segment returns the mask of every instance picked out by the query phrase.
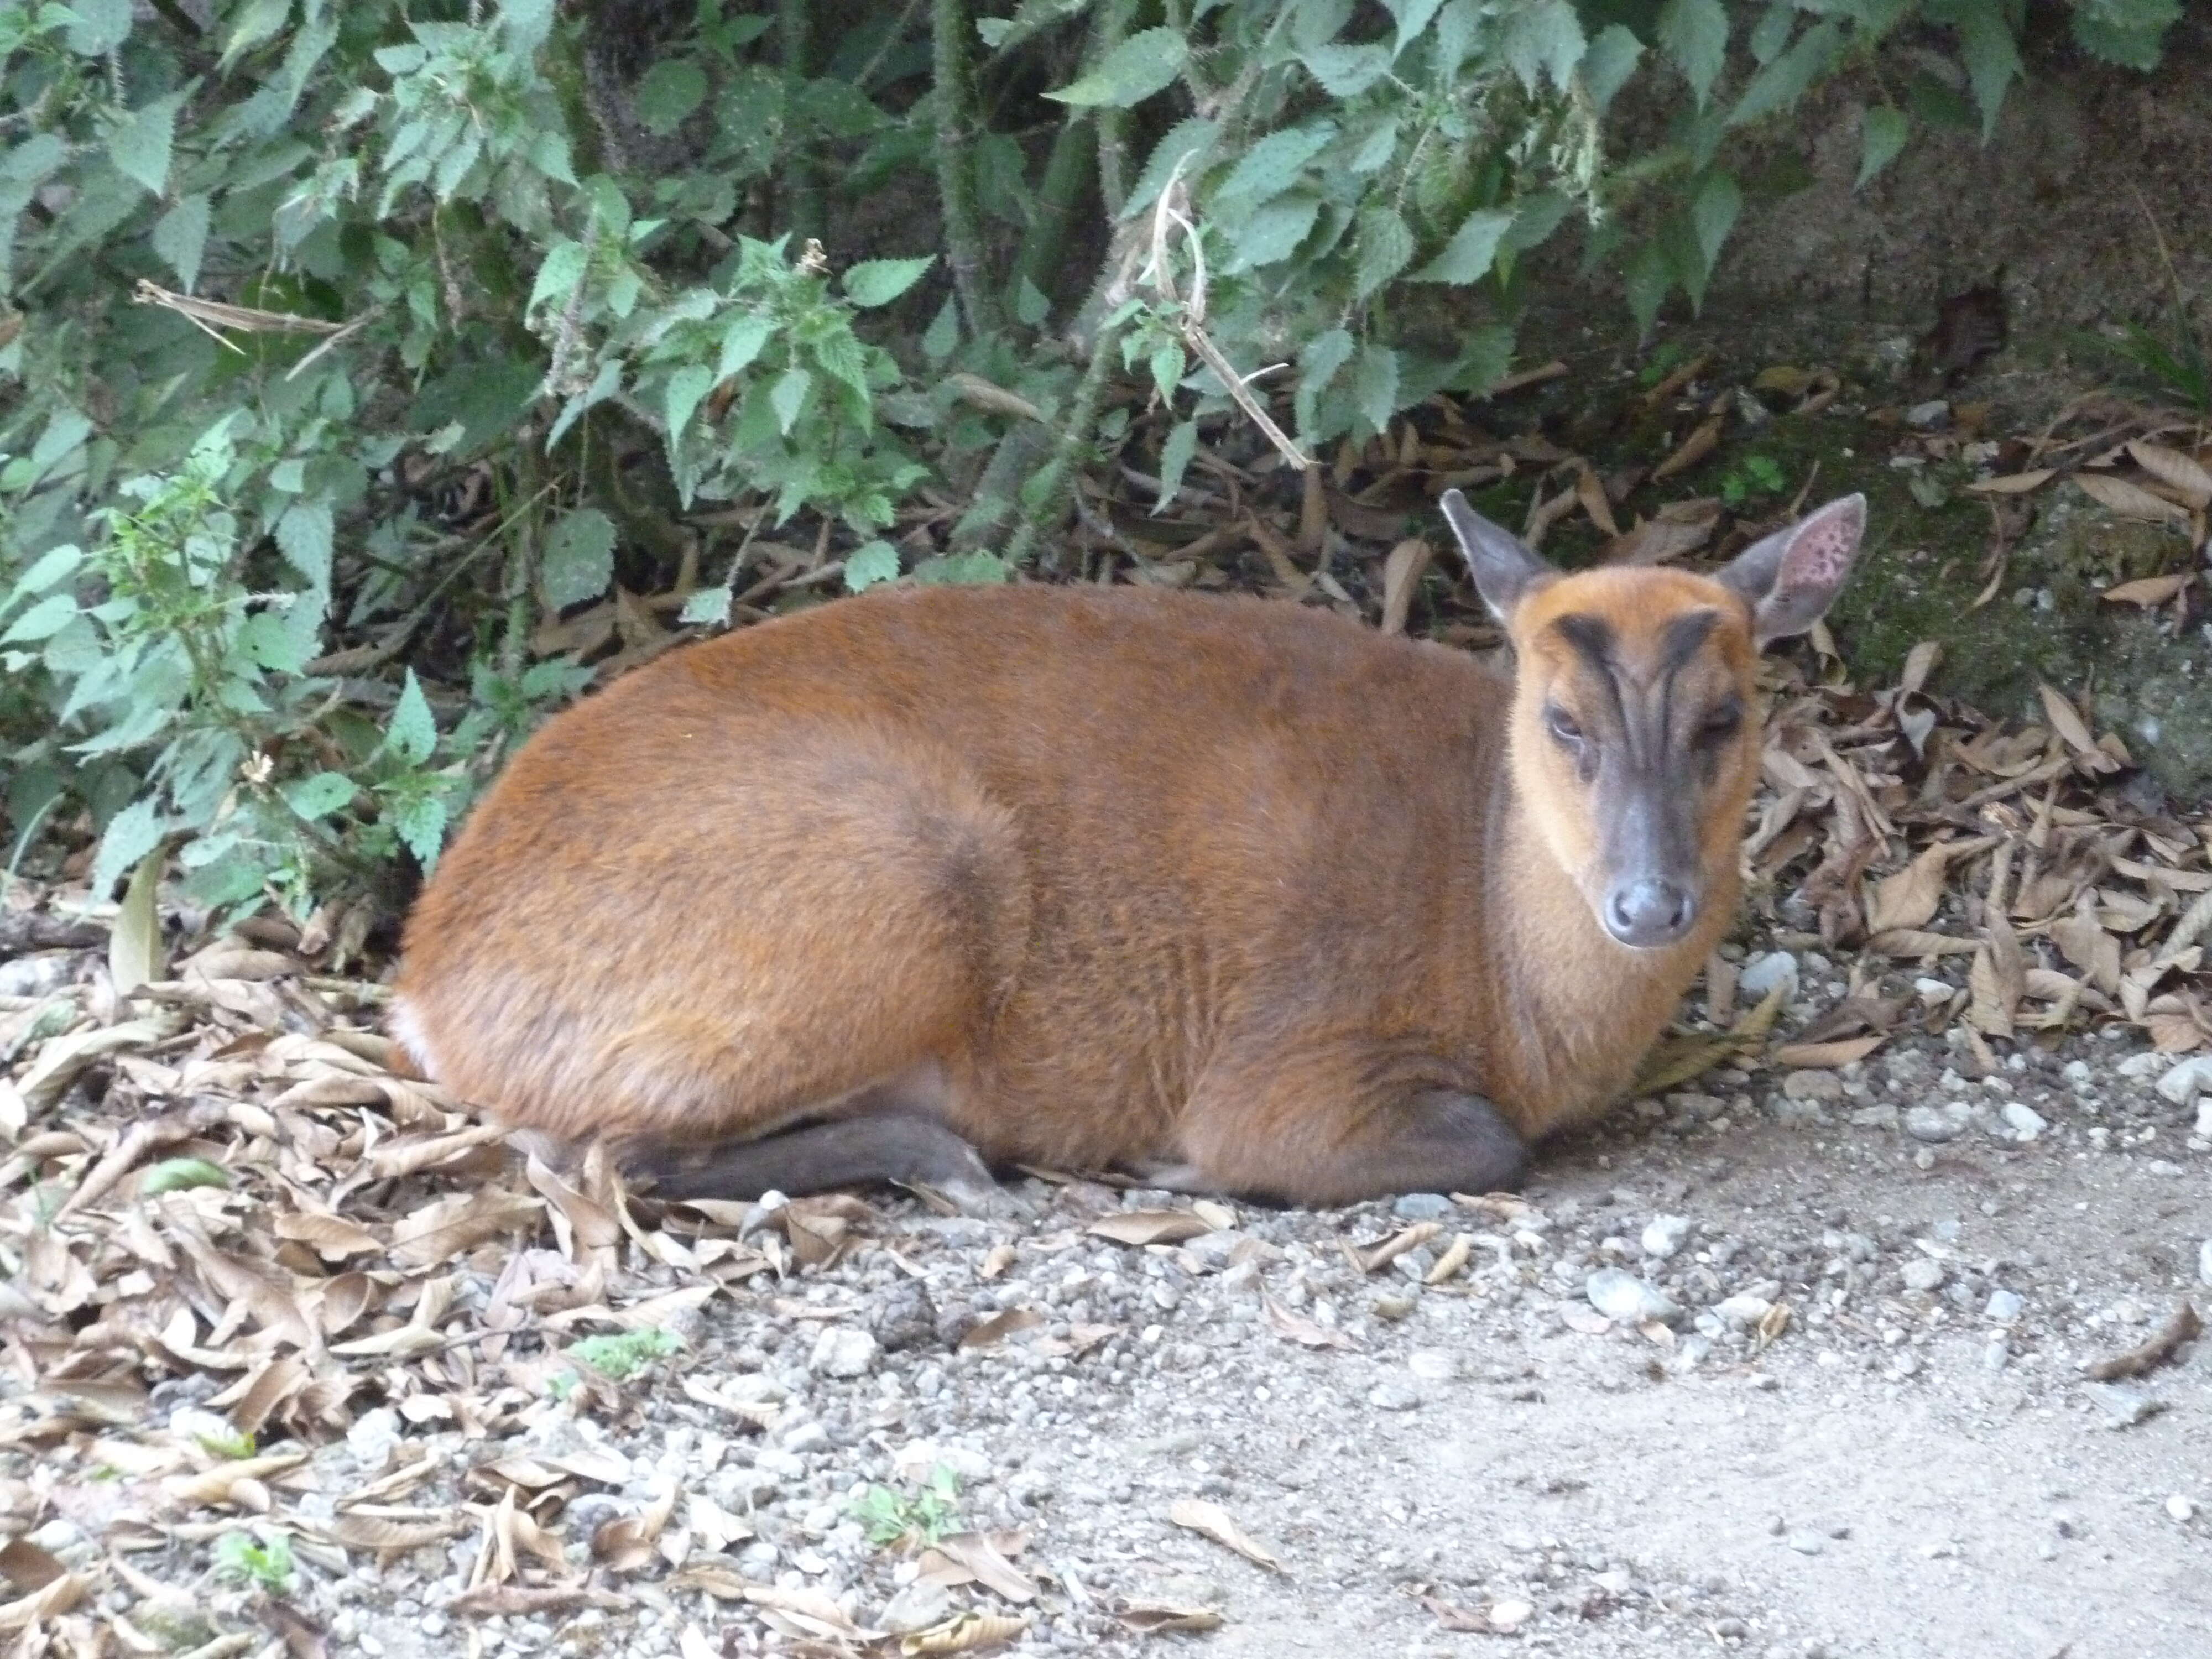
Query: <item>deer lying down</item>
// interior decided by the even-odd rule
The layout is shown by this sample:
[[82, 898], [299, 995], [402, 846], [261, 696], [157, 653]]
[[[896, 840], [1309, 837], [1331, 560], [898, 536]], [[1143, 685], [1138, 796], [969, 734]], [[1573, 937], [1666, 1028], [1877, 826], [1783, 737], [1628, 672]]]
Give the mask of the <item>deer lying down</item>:
[[550, 720], [518, 754], [441, 861], [408, 924], [396, 1027], [424, 1070], [511, 1127], [572, 1146], [596, 1135], [672, 1196], [744, 1197], [884, 1179], [933, 1185], [972, 1206], [994, 1197], [989, 1164], [1122, 1170], [1167, 1187], [1330, 1206], [1406, 1190], [1501, 1190], [1518, 1181], [1528, 1143], [1615, 1100], [1733, 915], [1742, 820], [1761, 752], [1753, 665], [1760, 646], [1811, 627], [1844, 580], [1864, 528], [1863, 498], [1834, 501], [1707, 576], [1663, 568], [1556, 571], [1450, 491], [1441, 502], [1484, 599], [1510, 635], [1511, 678], [1457, 652], [1285, 603], [1131, 587], [921, 588], [848, 599], [676, 651]]

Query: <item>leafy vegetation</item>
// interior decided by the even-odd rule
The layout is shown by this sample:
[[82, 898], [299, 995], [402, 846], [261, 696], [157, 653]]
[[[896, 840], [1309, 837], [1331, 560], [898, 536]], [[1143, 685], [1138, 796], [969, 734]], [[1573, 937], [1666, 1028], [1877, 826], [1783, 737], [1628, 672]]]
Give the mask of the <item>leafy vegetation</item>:
[[[792, 549], [854, 590], [885, 580], [993, 580], [1046, 555], [1083, 468], [1122, 455], [1174, 496], [1201, 435], [1249, 419], [1244, 376], [1284, 363], [1283, 437], [1303, 453], [1368, 436], [1434, 392], [1480, 392], [1506, 368], [1525, 256], [1572, 227], [1589, 263], [1620, 268], [1640, 330], [1675, 295], [1698, 304], [1744, 203], [1729, 138], [1788, 112], [1823, 76], [1872, 62], [1861, 179], [1875, 177], [1920, 125], [1991, 125], [2021, 67], [2023, 32], [2059, 15], [2086, 52], [2138, 70], [2154, 65], [2175, 0], [1830, 0], [1819, 6], [1663, 0], [1029, 0], [982, 17], [965, 0], [741, 10], [738, 0], [559, 8], [550, 0], [217, 0], [210, 8], [0, 3], [0, 700], [13, 860], [41, 828], [98, 837], [94, 889], [173, 855], [194, 902], [224, 913], [274, 902], [296, 915], [432, 861], [475, 788], [542, 714], [682, 627], [744, 622], [750, 569]], [[1615, 104], [1644, 111], [1640, 149], [1616, 137]], [[1166, 415], [1109, 394], [1133, 374]]]
[[958, 1478], [950, 1468], [941, 1463], [933, 1466], [926, 1483], [910, 1496], [881, 1485], [872, 1486], [848, 1505], [851, 1515], [862, 1524], [870, 1540], [880, 1547], [910, 1544], [932, 1545], [958, 1526]]
[[617, 1382], [625, 1381], [643, 1370], [654, 1361], [681, 1352], [683, 1344], [676, 1335], [656, 1326], [641, 1329], [582, 1339], [567, 1350], [570, 1355], [601, 1375]]
[[264, 1538], [240, 1529], [219, 1535], [215, 1548], [215, 1566], [218, 1577], [274, 1594], [283, 1595], [291, 1589], [295, 1569], [288, 1534], [275, 1532]]

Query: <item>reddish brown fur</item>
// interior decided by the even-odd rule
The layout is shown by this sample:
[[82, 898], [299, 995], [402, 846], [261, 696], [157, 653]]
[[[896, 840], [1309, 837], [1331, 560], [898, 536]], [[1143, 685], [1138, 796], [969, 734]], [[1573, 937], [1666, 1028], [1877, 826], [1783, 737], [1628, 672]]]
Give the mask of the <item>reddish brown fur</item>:
[[1539, 725], [1547, 688], [1571, 696], [1575, 665], [1546, 624], [1571, 610], [1607, 617], [1630, 665], [1649, 655], [1668, 617], [1709, 605], [1722, 619], [1688, 672], [1732, 683], [1751, 707], [1753, 653], [1747, 604], [1717, 582], [1674, 571], [1604, 570], [1553, 580], [1515, 612], [1519, 684], [1462, 653], [1286, 604], [1129, 589], [928, 588], [848, 599], [675, 652], [554, 720], [515, 757], [443, 860], [408, 926], [401, 1027], [437, 1078], [511, 1124], [568, 1139], [599, 1133], [694, 1144], [763, 1134], [878, 1085], [899, 1084], [992, 1158], [1074, 1168], [1186, 1162], [1220, 1185], [1319, 1203], [1362, 1194], [1346, 1169], [1407, 1096], [1431, 1086], [1485, 1094], [1531, 1139], [1615, 1098], [1735, 910], [1739, 830], [1757, 762], [1757, 720], [1746, 718], [1703, 819], [1708, 898], [1692, 933], [1669, 949], [1630, 951], [1600, 928], [1583, 885], [1591, 842], [1571, 772]]

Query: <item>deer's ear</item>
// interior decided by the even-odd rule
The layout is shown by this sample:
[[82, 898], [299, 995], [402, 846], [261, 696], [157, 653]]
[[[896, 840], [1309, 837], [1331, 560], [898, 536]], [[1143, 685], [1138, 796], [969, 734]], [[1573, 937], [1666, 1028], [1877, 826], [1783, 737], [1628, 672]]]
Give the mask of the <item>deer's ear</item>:
[[1868, 513], [1863, 495], [1855, 494], [1827, 503], [1803, 519], [1752, 545], [1717, 574], [1717, 580], [1745, 599], [1752, 609], [1754, 638], [1759, 645], [1806, 631], [1826, 613], [1847, 576], [1862, 542]]
[[1518, 538], [1473, 510], [1457, 489], [1445, 490], [1438, 504], [1450, 526], [1481, 597], [1495, 617], [1504, 623], [1528, 592], [1558, 574]]

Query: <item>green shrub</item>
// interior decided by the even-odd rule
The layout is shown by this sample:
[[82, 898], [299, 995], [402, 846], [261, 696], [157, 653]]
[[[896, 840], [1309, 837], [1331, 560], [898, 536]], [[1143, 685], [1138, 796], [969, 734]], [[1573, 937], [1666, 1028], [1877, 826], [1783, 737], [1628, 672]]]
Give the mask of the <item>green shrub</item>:
[[[1305, 452], [1368, 435], [1437, 390], [1480, 391], [1506, 367], [1523, 257], [1568, 226], [1621, 270], [1641, 329], [1674, 294], [1698, 301], [1744, 201], [1726, 142], [1911, 27], [1914, 45], [1864, 116], [1864, 177], [1879, 173], [1918, 123], [1995, 121], [2033, 12], [2022, 0], [1020, 0], [1009, 15], [975, 17], [967, 2], [576, 6], [541, 0], [216, 0], [206, 26], [172, 3], [0, 3], [0, 717], [15, 850], [42, 824], [96, 829], [98, 889], [166, 848], [207, 905], [291, 908], [428, 863], [502, 751], [592, 677], [541, 624], [616, 592], [682, 593], [681, 623], [733, 623], [745, 568], [792, 526], [856, 588], [890, 580], [999, 580], [1051, 542], [1077, 470], [1130, 446], [1171, 498], [1201, 436], [1243, 421], [1221, 375], [1290, 364], [1283, 423]], [[2081, 0], [2064, 9], [2075, 40], [2112, 62], [2148, 69], [2179, 7], [2170, 0]], [[1630, 82], [1668, 123], [1657, 144], [1622, 154], [1607, 121]], [[1116, 372], [1144, 378], [1173, 416], [1162, 431], [1106, 395]], [[1418, 326], [1421, 295], [1462, 293], [1443, 345]], [[1920, 68], [1931, 45], [1955, 52], [1966, 94]], [[948, 532], [923, 487], [968, 505]]]

